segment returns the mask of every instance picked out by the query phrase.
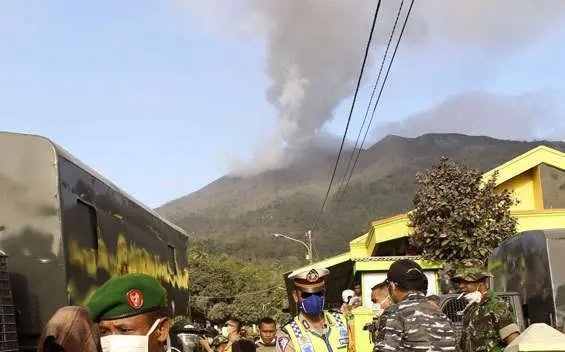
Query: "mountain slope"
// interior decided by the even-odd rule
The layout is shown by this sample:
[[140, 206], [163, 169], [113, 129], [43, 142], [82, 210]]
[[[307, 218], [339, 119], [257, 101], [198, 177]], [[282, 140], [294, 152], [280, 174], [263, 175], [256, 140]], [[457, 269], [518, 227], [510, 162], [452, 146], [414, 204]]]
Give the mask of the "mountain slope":
[[[228, 251], [242, 257], [251, 257], [284, 259], [301, 258], [304, 252], [298, 244], [288, 241], [275, 242], [271, 234], [278, 232], [287, 233], [297, 237], [311, 227], [318, 212], [329, 181], [335, 157], [325, 152], [311, 150], [305, 158], [286, 168], [244, 178], [224, 176], [198, 191], [164, 205], [156, 210], [199, 238], [208, 240], [216, 251]], [[531, 142], [505, 141], [487, 137], [468, 136], [457, 134], [429, 134], [416, 138], [388, 136], [363, 152], [348, 188], [344, 191], [337, 190], [350, 154], [346, 153], [336, 179], [336, 185], [318, 227], [313, 233], [317, 255], [323, 257], [338, 253], [344, 250], [351, 239], [365, 232], [370, 221], [407, 211], [411, 208], [411, 200], [415, 189], [414, 178], [416, 173], [437, 163], [443, 154], [465, 164], [486, 171], [542, 143], [565, 152], [565, 142]]]

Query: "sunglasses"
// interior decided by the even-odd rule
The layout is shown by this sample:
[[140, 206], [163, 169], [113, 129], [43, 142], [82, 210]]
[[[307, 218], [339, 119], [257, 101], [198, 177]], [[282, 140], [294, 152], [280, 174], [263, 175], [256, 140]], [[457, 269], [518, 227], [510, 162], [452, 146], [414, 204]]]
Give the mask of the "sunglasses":
[[301, 290], [301, 294], [302, 298], [307, 298], [313, 295], [321, 297], [325, 295], [325, 291], [321, 291], [313, 293], [306, 292], [302, 292]]

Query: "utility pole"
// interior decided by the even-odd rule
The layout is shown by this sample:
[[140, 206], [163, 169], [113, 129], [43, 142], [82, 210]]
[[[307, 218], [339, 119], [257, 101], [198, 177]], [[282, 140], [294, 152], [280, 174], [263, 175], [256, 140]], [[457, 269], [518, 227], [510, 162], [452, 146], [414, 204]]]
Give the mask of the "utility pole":
[[311, 265], [313, 261], [313, 255], [312, 236], [312, 231], [310, 230], [309, 229], [306, 233], [306, 241], [308, 250], [306, 259], [310, 261], [309, 262]]

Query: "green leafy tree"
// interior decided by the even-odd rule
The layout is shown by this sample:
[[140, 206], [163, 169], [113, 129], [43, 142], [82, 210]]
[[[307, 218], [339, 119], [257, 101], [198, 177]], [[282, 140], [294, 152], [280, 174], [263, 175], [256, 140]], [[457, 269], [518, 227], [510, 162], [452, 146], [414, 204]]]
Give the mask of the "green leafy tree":
[[190, 283], [189, 285], [191, 310], [193, 314], [193, 319], [198, 320], [206, 319], [215, 322], [221, 322], [232, 316], [240, 319], [245, 323], [249, 324], [254, 323], [263, 316], [269, 316], [281, 319], [285, 317], [281, 310], [285, 295], [284, 284], [281, 273], [286, 269], [278, 261], [269, 265], [252, 261], [243, 261], [227, 254], [211, 255], [203, 242], [195, 241], [189, 250], [188, 255], [190, 259], [189, 266]]
[[212, 321], [215, 322], [225, 321], [232, 316], [232, 310], [233, 310], [230, 304], [224, 302], [220, 302], [216, 304], [208, 311], [207, 317]]
[[408, 215], [414, 233], [411, 239], [420, 250], [425, 259], [433, 261], [444, 261], [455, 264], [461, 260], [471, 258], [485, 261], [490, 253], [507, 238], [516, 232], [516, 220], [510, 213], [510, 207], [518, 202], [509, 191], [496, 192], [496, 173], [491, 179], [484, 182], [480, 171], [459, 164], [448, 158], [442, 157], [438, 165], [416, 175], [417, 190], [413, 202], [415, 208]]
[[256, 322], [268, 313], [265, 311], [267, 310], [269, 303], [263, 296], [262, 298], [260, 293], [256, 295], [245, 295], [237, 297], [234, 301], [233, 306], [233, 315], [237, 318], [246, 323], [252, 323]]

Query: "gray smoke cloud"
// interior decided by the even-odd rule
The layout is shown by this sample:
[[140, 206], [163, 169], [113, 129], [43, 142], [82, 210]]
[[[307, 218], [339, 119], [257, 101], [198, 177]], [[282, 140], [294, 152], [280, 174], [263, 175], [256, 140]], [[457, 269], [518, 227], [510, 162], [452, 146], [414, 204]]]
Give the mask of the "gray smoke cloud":
[[387, 135], [392, 134], [407, 137], [415, 137], [428, 133], [463, 133], [473, 135], [484, 135], [502, 139], [532, 140], [545, 138], [558, 139], [565, 139], [565, 129], [564, 118], [560, 117], [561, 107], [554, 105], [556, 100], [552, 93], [547, 91], [534, 92], [511, 96], [495, 95], [483, 92], [472, 92], [450, 97], [440, 104], [425, 111], [407, 117], [401, 121], [379, 124], [375, 130], [377, 140]]
[[[234, 170], [238, 173], [255, 173], [267, 169], [281, 167], [293, 161], [304, 149], [328, 144], [328, 136], [320, 136], [320, 130], [324, 123], [330, 119], [333, 111], [341, 101], [350, 95], [356, 82], [371, 23], [374, 2], [368, 1], [360, 1], [358, 6], [353, 6], [347, 1], [256, 0], [248, 2], [249, 17], [255, 20], [251, 28], [259, 28], [264, 37], [267, 53], [265, 72], [273, 82], [266, 93], [266, 99], [278, 110], [278, 115], [275, 132], [263, 141], [252, 163], [242, 164]], [[333, 148], [339, 144], [336, 140]]]
[[[264, 41], [266, 52], [265, 71], [272, 82], [266, 93], [266, 98], [277, 110], [277, 123], [275, 131], [261, 142], [253, 163], [238, 163], [235, 173], [254, 173], [283, 166], [293, 158], [285, 156], [289, 150], [298, 151], [319, 133], [338, 105], [353, 93], [376, 1], [360, 0], [353, 2], [346, 0], [258, 0], [222, 1], [187, 1], [191, 8], [207, 14], [207, 19], [215, 18], [221, 33], [244, 33], [255, 36]], [[565, 12], [565, 0], [427, 0], [416, 2], [402, 43], [417, 49], [433, 44], [443, 44], [452, 50], [464, 47], [477, 49], [494, 56], [506, 55], [529, 45], [547, 36], [563, 19]], [[382, 45], [388, 39], [400, 0], [384, 0], [379, 17], [373, 51], [374, 57], [382, 55]], [[455, 63], [465, 70], [465, 63]], [[507, 134], [510, 139], [520, 135]]]
[[[244, 161], [236, 159], [231, 156], [227, 159], [232, 175], [242, 177], [255, 175], [265, 171], [278, 169], [288, 165], [301, 162], [309, 159], [311, 155], [319, 156], [324, 154], [334, 156], [338, 147], [341, 142], [341, 136], [337, 136], [324, 131], [320, 131], [311, 137], [305, 139], [299, 144], [295, 145], [289, 144], [283, 147], [272, 144], [265, 144], [269, 141], [262, 141], [263, 145], [257, 146], [255, 155], [251, 161]], [[353, 148], [353, 144], [346, 140], [344, 147], [344, 152], [350, 152]]]
[[532, 44], [554, 31], [559, 25], [565, 16], [565, 2], [558, 0], [477, 0], [472, 1], [460, 0], [430, 0], [426, 1], [417, 1], [414, 10], [414, 15], [411, 19], [406, 38], [410, 44], [427, 44], [435, 42], [443, 42], [458, 47], [473, 47], [487, 53], [497, 55], [506, 54]]

